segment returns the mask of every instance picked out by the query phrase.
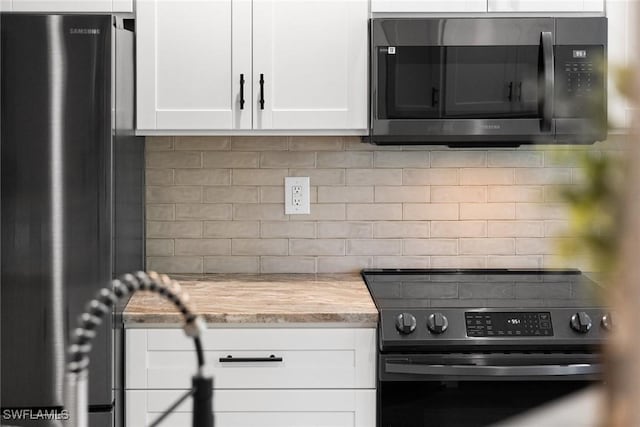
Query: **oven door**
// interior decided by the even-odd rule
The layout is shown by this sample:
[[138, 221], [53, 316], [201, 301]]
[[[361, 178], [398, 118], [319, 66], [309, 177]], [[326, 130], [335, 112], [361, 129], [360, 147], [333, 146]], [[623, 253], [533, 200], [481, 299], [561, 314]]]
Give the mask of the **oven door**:
[[372, 135], [375, 142], [433, 142], [486, 140], [488, 136], [506, 140], [517, 141], [552, 135], [554, 84], [554, 20], [549, 18], [514, 19], [510, 18], [458, 19], [376, 19], [372, 21]]
[[581, 389], [600, 379], [602, 368], [596, 355], [588, 354], [448, 354], [442, 355], [381, 355], [379, 359], [378, 418], [379, 427], [472, 427], [488, 426]]

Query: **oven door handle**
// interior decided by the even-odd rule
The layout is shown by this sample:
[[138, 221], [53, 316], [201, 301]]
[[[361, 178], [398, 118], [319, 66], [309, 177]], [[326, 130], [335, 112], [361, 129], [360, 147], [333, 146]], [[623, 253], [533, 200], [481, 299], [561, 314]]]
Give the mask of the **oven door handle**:
[[472, 377], [485, 376], [501, 376], [505, 377], [514, 376], [578, 376], [602, 374], [602, 364], [534, 365], [528, 365], [514, 366], [506, 365], [502, 366], [496, 365], [434, 365], [414, 364], [385, 362], [385, 373], [433, 376]]
[[542, 110], [541, 131], [546, 132], [551, 131], [552, 122], [554, 111], [554, 64], [553, 41], [553, 36], [551, 32], [545, 31], [541, 33], [541, 38], [540, 40], [542, 52], [543, 68], [542, 80], [544, 87], [542, 98]]

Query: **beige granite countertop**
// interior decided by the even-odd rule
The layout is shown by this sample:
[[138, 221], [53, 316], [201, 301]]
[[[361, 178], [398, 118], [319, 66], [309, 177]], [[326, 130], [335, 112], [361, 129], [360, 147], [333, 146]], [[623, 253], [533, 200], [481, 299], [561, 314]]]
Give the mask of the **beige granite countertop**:
[[[213, 275], [171, 275], [189, 296], [191, 305], [196, 312], [203, 315], [208, 324], [313, 323], [339, 323], [376, 325], [378, 316], [376, 308], [360, 275], [356, 274], [266, 274], [262, 275], [234, 274], [217, 274]], [[181, 316], [170, 303], [150, 292], [139, 292], [132, 297], [123, 314], [123, 319], [126, 327], [144, 327], [148, 325], [178, 325], [182, 323]]]

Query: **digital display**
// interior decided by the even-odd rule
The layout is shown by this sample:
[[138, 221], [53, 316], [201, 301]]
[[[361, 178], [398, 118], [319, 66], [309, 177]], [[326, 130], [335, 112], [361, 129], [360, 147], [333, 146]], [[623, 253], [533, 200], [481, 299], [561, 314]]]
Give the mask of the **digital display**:
[[465, 316], [467, 336], [472, 337], [502, 337], [525, 336], [529, 337], [534, 336], [553, 336], [551, 317], [550, 312], [466, 312]]
[[586, 58], [587, 56], [587, 51], [585, 50], [573, 50], [573, 58]]

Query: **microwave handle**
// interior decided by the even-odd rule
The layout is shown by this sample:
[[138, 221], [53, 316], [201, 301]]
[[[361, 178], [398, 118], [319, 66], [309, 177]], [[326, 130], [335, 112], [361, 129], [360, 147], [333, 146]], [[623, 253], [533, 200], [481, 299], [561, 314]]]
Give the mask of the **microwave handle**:
[[553, 37], [551, 32], [541, 32], [541, 42], [543, 65], [543, 82], [544, 86], [542, 102], [542, 113], [541, 130], [545, 132], [551, 131], [551, 127], [554, 110], [553, 100], [554, 102], [554, 65], [553, 42]]
[[385, 362], [385, 372], [396, 374], [408, 374], [428, 376], [472, 377], [485, 376], [497, 376], [501, 377], [516, 376], [542, 377], [543, 376], [574, 376], [597, 375], [602, 373], [602, 366], [598, 364], [542, 365], [503, 366], [491, 365], [427, 365]]

